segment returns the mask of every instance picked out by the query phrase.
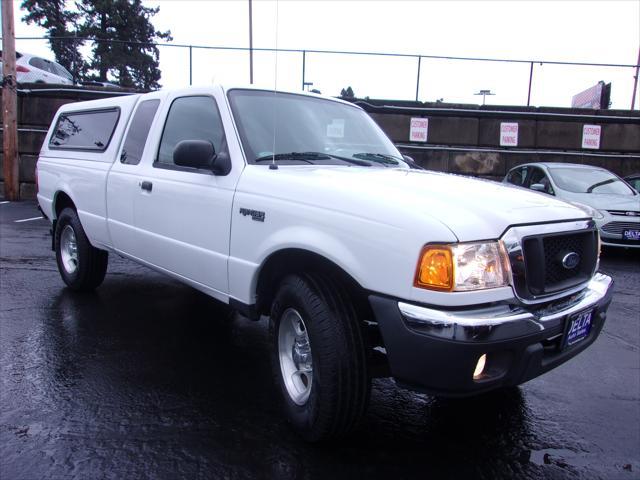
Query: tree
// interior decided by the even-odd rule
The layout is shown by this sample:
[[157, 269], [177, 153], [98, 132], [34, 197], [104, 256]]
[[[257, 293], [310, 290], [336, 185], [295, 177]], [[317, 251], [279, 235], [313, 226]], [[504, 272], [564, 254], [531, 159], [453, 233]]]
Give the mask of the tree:
[[344, 87], [341, 91], [340, 96], [343, 98], [347, 98], [351, 99], [355, 98], [355, 94], [351, 86], [349, 86], [345, 89]]
[[125, 87], [135, 87], [146, 90], [160, 88], [159, 52], [157, 47], [151, 43], [161, 40], [173, 40], [169, 31], [163, 32], [155, 30], [150, 19], [159, 11], [159, 7], [155, 8], [143, 7], [140, 0], [77, 0], [75, 4], [76, 10], [68, 10], [66, 0], [23, 0], [21, 7], [29, 12], [23, 19], [26, 23], [34, 23], [46, 29], [49, 37], [80, 37], [90, 39], [93, 43], [90, 59], [84, 60], [77, 49], [85, 42], [50, 39], [50, 44], [58, 62], [75, 73], [81, 80], [114, 81]]
[[155, 30], [150, 19], [159, 11], [159, 7], [153, 8], [143, 7], [140, 0], [81, 0], [77, 2], [81, 23], [78, 27], [78, 34], [95, 40], [92, 59], [87, 63], [88, 73], [87, 78], [107, 82], [110, 74], [123, 87], [135, 87], [143, 89], [153, 89], [161, 87], [158, 82], [160, 78], [158, 48], [150, 43], [161, 39], [166, 40], [172, 39], [169, 31], [163, 32]]
[[57, 61], [68, 70], [77, 78], [81, 75], [83, 68], [82, 58], [78, 49], [80, 44], [72, 39], [63, 40], [59, 37], [72, 37], [76, 36], [75, 24], [78, 14], [66, 8], [66, 0], [23, 0], [21, 8], [29, 12], [21, 19], [28, 24], [35, 24], [46, 29], [48, 33], [50, 46], [55, 55]]

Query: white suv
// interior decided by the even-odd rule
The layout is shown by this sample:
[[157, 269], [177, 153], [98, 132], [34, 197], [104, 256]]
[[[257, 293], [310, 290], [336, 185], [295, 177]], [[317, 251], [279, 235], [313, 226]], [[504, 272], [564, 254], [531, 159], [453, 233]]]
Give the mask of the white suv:
[[[61, 65], [53, 61], [29, 54], [16, 52], [16, 79], [18, 83], [45, 83], [54, 84], [73, 85], [73, 75]], [[0, 76], [3, 70], [2, 52], [0, 50]]]

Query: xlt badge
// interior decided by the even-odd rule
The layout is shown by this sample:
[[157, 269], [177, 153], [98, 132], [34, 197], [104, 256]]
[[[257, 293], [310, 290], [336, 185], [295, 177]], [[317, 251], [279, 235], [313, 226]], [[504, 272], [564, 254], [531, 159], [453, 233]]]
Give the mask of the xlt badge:
[[240, 208], [240, 214], [244, 216], [250, 215], [253, 221], [254, 220], [255, 221], [264, 222], [265, 218], [265, 212], [251, 209], [244, 208]]

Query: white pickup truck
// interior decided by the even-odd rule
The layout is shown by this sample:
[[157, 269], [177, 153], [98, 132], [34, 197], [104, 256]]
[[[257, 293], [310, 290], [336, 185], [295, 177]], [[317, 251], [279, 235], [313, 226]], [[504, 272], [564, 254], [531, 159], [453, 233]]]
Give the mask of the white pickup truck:
[[104, 278], [111, 251], [164, 273], [234, 307], [251, 319], [269, 316], [273, 371], [289, 421], [304, 438], [313, 441], [340, 435], [352, 429], [366, 409], [373, 375], [392, 376], [401, 386], [445, 396], [465, 396], [522, 383], [565, 362], [590, 345], [602, 330], [611, 296], [612, 278], [598, 272], [599, 238], [593, 221], [580, 209], [545, 195], [497, 183], [415, 169], [364, 111], [353, 104], [316, 95], [214, 86], [176, 91], [163, 91], [61, 106], [50, 128], [37, 162], [38, 203], [53, 226], [53, 246], [62, 279], [74, 291], [98, 288]]

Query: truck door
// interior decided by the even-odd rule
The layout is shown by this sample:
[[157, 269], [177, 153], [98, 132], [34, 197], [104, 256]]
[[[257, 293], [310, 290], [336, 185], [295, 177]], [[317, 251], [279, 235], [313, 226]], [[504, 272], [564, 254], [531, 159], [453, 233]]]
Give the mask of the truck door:
[[[225, 299], [228, 291], [227, 269], [232, 202], [236, 184], [241, 169], [234, 165], [228, 175], [215, 175], [209, 170], [178, 166], [173, 161], [173, 149], [181, 140], [206, 140], [212, 143], [216, 153], [228, 154], [227, 142], [223, 122], [215, 95], [208, 93], [177, 96], [173, 94], [166, 99], [154, 125], [142, 160], [125, 183], [115, 179], [109, 182], [108, 196], [121, 196], [130, 206], [122, 206], [131, 216], [120, 221], [117, 217], [110, 220], [114, 233], [112, 239], [115, 247], [124, 253], [181, 279], [215, 297]], [[119, 177], [126, 164], [121, 164], [112, 174]]]
[[107, 181], [107, 223], [112, 244], [118, 251], [129, 254], [134, 250], [135, 243], [140, 240], [136, 235], [134, 223], [134, 206], [136, 198], [139, 193], [140, 163], [146, 151], [145, 147], [161, 100], [157, 98], [140, 101], [136, 107], [125, 135], [125, 139], [118, 156], [109, 173]]

